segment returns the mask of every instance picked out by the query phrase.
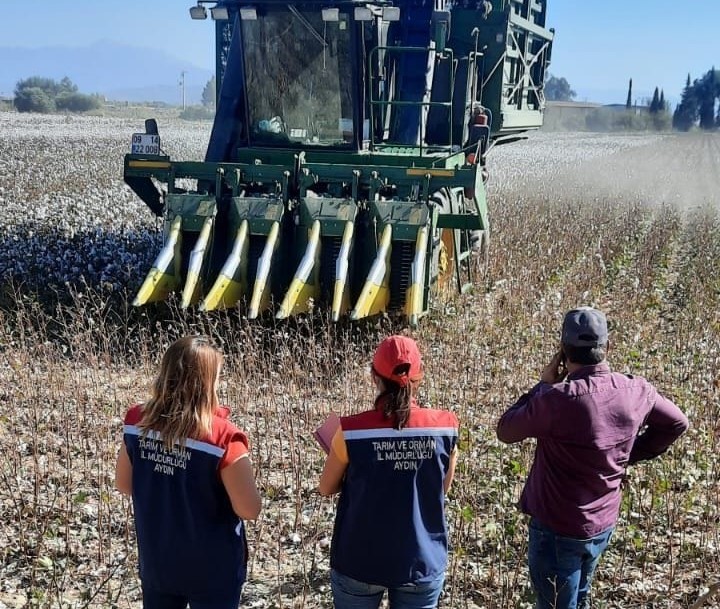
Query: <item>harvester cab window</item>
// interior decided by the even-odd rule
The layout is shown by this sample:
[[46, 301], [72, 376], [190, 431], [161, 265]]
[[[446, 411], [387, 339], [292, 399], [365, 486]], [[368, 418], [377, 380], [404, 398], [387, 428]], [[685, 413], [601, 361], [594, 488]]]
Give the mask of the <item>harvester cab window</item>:
[[259, 11], [256, 19], [241, 21], [244, 50], [251, 145], [283, 145], [294, 144], [325, 146], [348, 145], [352, 143], [353, 126], [349, 14], [338, 11], [303, 10], [291, 5]]

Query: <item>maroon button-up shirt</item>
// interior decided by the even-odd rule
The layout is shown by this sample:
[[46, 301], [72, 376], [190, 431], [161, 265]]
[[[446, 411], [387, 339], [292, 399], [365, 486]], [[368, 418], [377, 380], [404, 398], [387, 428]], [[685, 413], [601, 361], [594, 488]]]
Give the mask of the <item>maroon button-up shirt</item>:
[[612, 372], [606, 363], [580, 368], [561, 382], [551, 385], [541, 382], [517, 401], [500, 419], [497, 428], [498, 439], [506, 443], [518, 442], [528, 438], [537, 438], [535, 458], [521, 497], [521, 509], [558, 534], [581, 539], [592, 537], [614, 526], [618, 516], [621, 497], [621, 482], [627, 465], [659, 456], [688, 428], [688, 419], [675, 404], [658, 393], [654, 387], [643, 378]]

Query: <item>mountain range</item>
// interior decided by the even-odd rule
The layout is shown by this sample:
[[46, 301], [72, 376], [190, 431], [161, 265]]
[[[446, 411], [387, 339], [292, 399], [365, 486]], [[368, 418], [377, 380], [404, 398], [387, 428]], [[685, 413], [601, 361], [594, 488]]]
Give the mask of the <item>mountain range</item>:
[[11, 97], [18, 81], [33, 76], [38, 76], [59, 80], [66, 76], [76, 84], [81, 92], [101, 94], [108, 99], [134, 102], [155, 101], [178, 105], [182, 103], [181, 73], [185, 71], [185, 95], [187, 104], [199, 103], [204, 86], [213, 75], [212, 70], [188, 63], [157, 49], [131, 46], [108, 40], [103, 40], [83, 47], [52, 46], [32, 48], [14, 47], [0, 47], [0, 97]]
[[[12, 97], [15, 86], [18, 81], [31, 76], [40, 76], [59, 80], [66, 76], [76, 83], [82, 93], [98, 93], [110, 100], [137, 102], [162, 102], [173, 105], [182, 105], [181, 73], [185, 71], [185, 94], [188, 105], [200, 103], [203, 88], [213, 75], [213, 70], [198, 65], [194, 65], [154, 48], [133, 46], [103, 39], [90, 45], [78, 47], [52, 46], [33, 48], [11, 47], [0, 47], [0, 97]], [[570, 82], [577, 93], [576, 100], [603, 103], [625, 103], [627, 92], [624, 88], [606, 89]], [[641, 104], [652, 96], [652, 91], [636, 90], [633, 97]], [[667, 99], [673, 104], [677, 102], [670, 94]]]

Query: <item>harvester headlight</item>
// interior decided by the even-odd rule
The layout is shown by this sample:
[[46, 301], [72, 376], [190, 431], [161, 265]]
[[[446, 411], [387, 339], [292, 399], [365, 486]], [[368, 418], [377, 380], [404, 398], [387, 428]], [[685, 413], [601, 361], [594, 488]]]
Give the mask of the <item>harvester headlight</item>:
[[255, 7], [249, 6], [239, 8], [240, 19], [244, 21], [253, 21], [257, 20], [257, 11]]
[[382, 12], [382, 19], [385, 21], [400, 21], [400, 7], [383, 7]]
[[207, 19], [207, 11], [205, 7], [199, 4], [194, 6], [189, 9], [190, 15], [193, 20], [202, 20]]
[[354, 19], [357, 21], [370, 21], [373, 19], [373, 15], [371, 9], [367, 7], [355, 7], [354, 12]]
[[227, 7], [216, 7], [211, 8], [211, 13], [212, 19], [217, 21], [220, 20], [229, 20], [229, 13]]

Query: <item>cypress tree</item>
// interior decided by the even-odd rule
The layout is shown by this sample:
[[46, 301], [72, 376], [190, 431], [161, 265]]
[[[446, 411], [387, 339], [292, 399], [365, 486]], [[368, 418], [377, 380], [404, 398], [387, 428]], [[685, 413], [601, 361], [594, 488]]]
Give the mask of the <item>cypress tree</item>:
[[[712, 87], [710, 103], [712, 107], [710, 110], [710, 115], [714, 110], [717, 102], [720, 101], [720, 71], [717, 71], [713, 65], [710, 77]], [[717, 114], [714, 123], [710, 128], [720, 128], [720, 104], [718, 104]]]
[[632, 106], [632, 86], [633, 84], [632, 77], [629, 81], [629, 85], [626, 103], [626, 108], [631, 110]]
[[660, 93], [660, 99], [659, 97], [660, 107], [660, 112], [664, 113], [668, 110], [666, 99], [665, 101], [664, 88]]
[[676, 109], [673, 115], [673, 128], [683, 131], [689, 131], [695, 124], [698, 118], [698, 104], [695, 90], [691, 80], [690, 74], [688, 74], [687, 81], [682, 93], [681, 100]]
[[717, 95], [717, 85], [715, 67], [702, 77], [703, 78], [695, 82], [695, 89], [698, 102], [699, 118], [699, 123], [701, 129], [710, 130], [715, 127], [715, 102]]
[[658, 87], [656, 87], [654, 91], [653, 97], [648, 111], [652, 114], [657, 114], [660, 110], [660, 96]]

